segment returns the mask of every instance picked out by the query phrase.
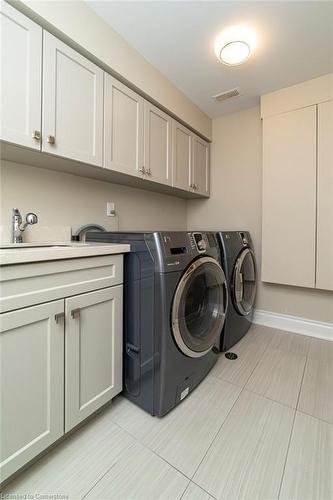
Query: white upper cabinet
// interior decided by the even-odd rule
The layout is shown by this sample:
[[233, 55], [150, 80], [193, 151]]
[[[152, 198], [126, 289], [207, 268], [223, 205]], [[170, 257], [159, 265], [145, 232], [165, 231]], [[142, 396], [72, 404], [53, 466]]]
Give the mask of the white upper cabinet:
[[317, 199], [317, 263], [316, 286], [318, 288], [329, 290], [333, 290], [333, 101], [322, 103], [318, 106], [318, 148]]
[[192, 132], [175, 120], [173, 120], [173, 164], [172, 168], [173, 186], [179, 188], [186, 190], [190, 190], [191, 184], [191, 172], [193, 156], [193, 149]]
[[43, 131], [42, 150], [46, 152], [95, 165], [102, 166], [103, 121], [103, 71], [94, 64], [49, 33], [44, 31], [43, 58]]
[[132, 175], [142, 175], [143, 167], [143, 128], [144, 102], [143, 98], [108, 74], [105, 74], [104, 129], [104, 167], [120, 172]]
[[263, 125], [263, 211], [262, 234], [262, 281], [308, 287], [315, 287], [315, 245], [316, 223], [316, 106], [309, 107], [264, 118]]
[[144, 170], [147, 178], [163, 184], [171, 184], [172, 180], [172, 173], [171, 169], [172, 165], [171, 151], [172, 143], [172, 121], [171, 117], [149, 102], [145, 100], [144, 107], [145, 126], [144, 143]]
[[41, 122], [41, 99], [42, 31], [41, 27], [3, 1], [0, 2], [1, 30], [1, 127], [0, 136], [3, 140], [36, 149], [40, 150]]
[[192, 175], [191, 182], [193, 190], [199, 194], [208, 196], [209, 194], [209, 143], [197, 136], [193, 134], [193, 154]]

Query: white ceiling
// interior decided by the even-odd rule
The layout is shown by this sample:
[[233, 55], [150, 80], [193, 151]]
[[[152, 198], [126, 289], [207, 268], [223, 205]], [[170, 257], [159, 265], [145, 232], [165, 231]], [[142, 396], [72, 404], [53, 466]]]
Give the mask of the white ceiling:
[[[260, 1], [135, 1], [87, 0], [90, 6], [149, 61], [165, 75], [207, 114], [213, 117], [258, 104], [260, 95], [287, 86], [328, 73], [333, 71], [333, 2], [309, 1], [270, 2]], [[250, 59], [242, 65], [237, 67], [224, 66], [216, 60], [213, 49], [215, 36], [224, 28], [236, 24], [244, 24], [253, 28], [257, 34], [257, 47]], [[216, 103], [210, 96], [239, 86], [242, 95], [224, 103]]]

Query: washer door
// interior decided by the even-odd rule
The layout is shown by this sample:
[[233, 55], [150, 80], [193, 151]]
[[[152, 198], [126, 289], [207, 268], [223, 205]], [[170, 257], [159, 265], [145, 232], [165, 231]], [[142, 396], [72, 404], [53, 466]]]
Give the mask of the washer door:
[[211, 350], [221, 333], [224, 322], [227, 305], [227, 290], [224, 272], [216, 260], [210, 257], [202, 257], [192, 263], [181, 278], [176, 290], [173, 301], [171, 318], [172, 324], [172, 330], [176, 344], [183, 353], [190, 357], [202, 357]]
[[254, 255], [251, 249], [247, 248], [241, 252], [235, 264], [233, 275], [233, 299], [236, 310], [243, 316], [250, 314], [253, 308], [256, 294], [256, 271]]

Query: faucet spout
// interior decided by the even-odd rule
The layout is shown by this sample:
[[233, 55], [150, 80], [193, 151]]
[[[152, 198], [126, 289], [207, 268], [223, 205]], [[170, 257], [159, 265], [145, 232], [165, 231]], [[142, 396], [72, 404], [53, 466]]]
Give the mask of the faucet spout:
[[23, 243], [23, 233], [27, 226], [35, 224], [38, 222], [38, 218], [36, 214], [32, 213], [28, 213], [26, 216], [26, 222], [22, 225], [22, 217], [20, 212], [18, 208], [13, 208], [12, 225], [12, 243]]

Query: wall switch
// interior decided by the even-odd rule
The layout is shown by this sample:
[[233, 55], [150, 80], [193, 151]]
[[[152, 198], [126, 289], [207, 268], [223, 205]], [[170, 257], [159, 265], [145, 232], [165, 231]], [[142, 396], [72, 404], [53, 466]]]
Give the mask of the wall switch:
[[115, 204], [112, 202], [107, 202], [107, 206], [106, 215], [109, 216], [114, 217], [116, 215], [115, 208]]

